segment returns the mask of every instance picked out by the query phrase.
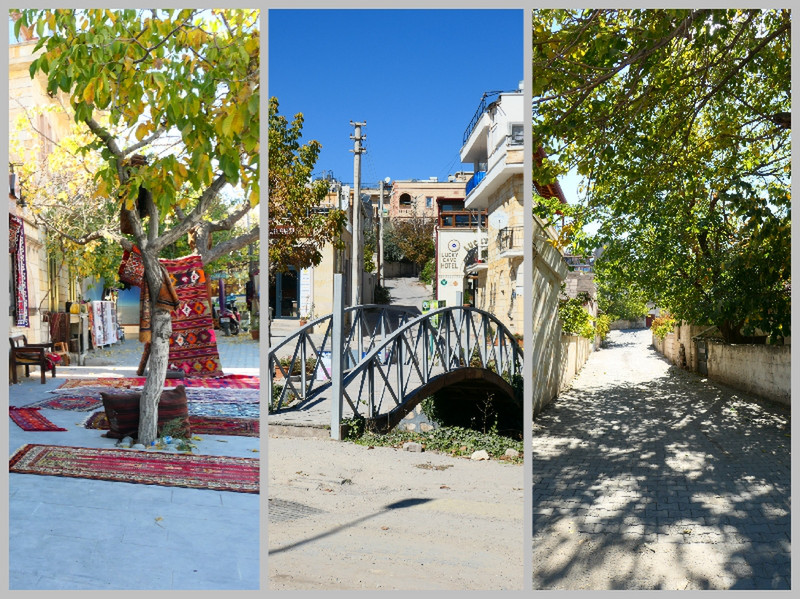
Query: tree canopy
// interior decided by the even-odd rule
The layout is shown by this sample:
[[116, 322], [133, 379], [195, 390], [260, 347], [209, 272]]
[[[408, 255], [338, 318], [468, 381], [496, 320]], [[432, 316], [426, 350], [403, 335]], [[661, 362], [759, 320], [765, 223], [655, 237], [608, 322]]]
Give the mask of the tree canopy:
[[[80, 149], [81, 153], [97, 152], [102, 158], [95, 174], [95, 195], [118, 202], [133, 215], [140, 188], [148, 191], [152, 200], [153, 215], [147, 235], [136, 229], [137, 242], [159, 252], [194, 229], [205, 241], [216, 230], [230, 230], [259, 200], [258, 162], [259, 158], [258, 11], [214, 10], [22, 10], [15, 24], [17, 30], [27, 26], [40, 37], [34, 52], [42, 51], [30, 66], [31, 77], [42, 72], [47, 78], [47, 91], [52, 95], [67, 94], [75, 122], [85, 125], [93, 135]], [[226, 183], [237, 187], [246, 201], [215, 223], [204, 219]], [[198, 251], [207, 263], [258, 238], [256, 228], [236, 242], [210, 249], [208, 243], [198, 244]], [[83, 243], [112, 233], [108, 230], [84, 231]], [[132, 164], [130, 158], [137, 153], [146, 155], [146, 164]]]
[[324, 180], [312, 180], [312, 173], [322, 145], [314, 139], [301, 144], [304, 119], [302, 113], [296, 114], [291, 122], [286, 117], [279, 114], [279, 101], [273, 96], [269, 101], [269, 217], [270, 221], [269, 242], [269, 264], [271, 273], [284, 272], [291, 266], [300, 269], [319, 264], [322, 257], [322, 248], [329, 243], [340, 245], [340, 233], [346, 221], [346, 213], [335, 206], [322, 207], [329, 190], [328, 182]]
[[[31, 77], [44, 74], [49, 95], [67, 94], [73, 119], [92, 134], [78, 151], [99, 153], [94, 194], [110, 200], [134, 238], [107, 230], [82, 231], [81, 244], [109, 235], [127, 249], [135, 243], [140, 249], [152, 307], [148, 375], [140, 402], [139, 440], [147, 445], [157, 434], [156, 409], [165, 378], [172, 327], [168, 308], [157, 301], [164, 279], [158, 260], [163, 251], [191, 233], [192, 248], [207, 264], [258, 239], [258, 225], [234, 238], [216, 244], [212, 236], [217, 231], [231, 231], [259, 201], [259, 32], [257, 10], [68, 9], [13, 11], [17, 36], [24, 27], [38, 36], [30, 69]], [[226, 201], [220, 193], [228, 186], [239, 191], [220, 219], [211, 219], [213, 209]]]
[[535, 10], [533, 18], [533, 143], [542, 146], [548, 158], [534, 166], [534, 179], [547, 183], [574, 168], [583, 179], [584, 196], [580, 200], [577, 220], [598, 222], [597, 235], [575, 235], [573, 241], [581, 253], [602, 245], [605, 249], [598, 262], [609, 285], [631, 286], [681, 320], [718, 326], [727, 341], [753, 340], [759, 330], [777, 340], [790, 333], [790, 14], [788, 10]]

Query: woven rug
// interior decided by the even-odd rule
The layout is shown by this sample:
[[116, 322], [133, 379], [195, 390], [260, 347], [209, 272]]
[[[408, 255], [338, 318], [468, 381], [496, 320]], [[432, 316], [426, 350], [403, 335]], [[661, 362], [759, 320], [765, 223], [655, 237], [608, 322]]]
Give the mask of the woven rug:
[[[249, 418], [232, 418], [200, 416], [190, 414], [189, 419], [192, 434], [259, 437], [259, 420]], [[100, 411], [93, 414], [84, 422], [84, 426], [89, 429], [108, 430], [109, 426], [105, 411]]]
[[[184, 390], [188, 400], [197, 402], [258, 403], [260, 399], [260, 391], [252, 389], [222, 389], [188, 388]], [[83, 387], [77, 390], [71, 389], [50, 391], [52, 394], [60, 399], [73, 399], [77, 400], [94, 398], [100, 401], [102, 392], [113, 392], [117, 391], [124, 392], [142, 392], [142, 387], [118, 390], [118, 389], [99, 386], [97, 387]]]
[[10, 472], [103, 480], [133, 483], [252, 493], [259, 493], [259, 459], [255, 458], [178, 454], [117, 449], [81, 448], [77, 447], [27, 444], [18, 450], [10, 459]]
[[97, 408], [102, 402], [98, 393], [97, 396], [91, 395], [67, 396], [58, 396], [38, 401], [28, 405], [29, 408], [44, 408], [60, 410], [85, 411], [89, 411]]
[[182, 370], [188, 375], [196, 377], [210, 377], [223, 375], [216, 343], [211, 307], [210, 293], [201, 258], [197, 254], [173, 260], [164, 259], [160, 260], [169, 275], [179, 300], [179, 306], [171, 312], [172, 324], [172, 334], [169, 341], [170, 346], [168, 368], [174, 370]]
[[[204, 378], [166, 379], [164, 386], [168, 388], [183, 384], [186, 388], [233, 389], [260, 389], [260, 377], [247, 375], [225, 375], [220, 377]], [[101, 387], [130, 388], [143, 387], [146, 381], [145, 377], [108, 377], [104, 378], [84, 378], [68, 379], [57, 388], [62, 389], [68, 389], [82, 387]]]
[[67, 429], [59, 427], [39, 413], [39, 407], [26, 407], [18, 408], [14, 406], [9, 406], [9, 416], [20, 428], [26, 431], [66, 431]]

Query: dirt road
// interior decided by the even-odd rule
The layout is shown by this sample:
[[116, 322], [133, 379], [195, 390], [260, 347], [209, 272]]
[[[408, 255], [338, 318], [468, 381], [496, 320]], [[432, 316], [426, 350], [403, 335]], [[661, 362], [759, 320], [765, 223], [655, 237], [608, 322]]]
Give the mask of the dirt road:
[[478, 462], [427, 452], [415, 453], [381, 447], [371, 448], [321, 439], [269, 438], [269, 567], [270, 589], [522, 589], [522, 553], [523, 467], [498, 461]]

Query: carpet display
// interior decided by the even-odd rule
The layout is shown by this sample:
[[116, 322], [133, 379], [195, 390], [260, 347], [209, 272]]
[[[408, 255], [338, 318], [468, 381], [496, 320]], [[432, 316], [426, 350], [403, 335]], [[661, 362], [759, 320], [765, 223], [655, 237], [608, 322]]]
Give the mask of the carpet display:
[[[196, 388], [186, 388], [186, 395], [189, 401], [206, 402], [243, 403], [257, 403], [260, 399], [260, 391], [251, 389], [218, 389]], [[50, 392], [61, 399], [85, 397], [100, 399], [103, 392], [122, 391], [141, 392], [143, 387], [127, 388], [120, 388], [100, 386], [93, 387], [82, 387], [78, 389], [59, 389]], [[165, 389], [178, 388], [176, 387], [165, 387]]]
[[96, 409], [102, 402], [99, 393], [95, 396], [91, 395], [56, 397], [38, 401], [28, 405], [29, 408], [44, 408], [60, 410], [87, 411]]
[[[186, 388], [233, 389], [259, 389], [260, 385], [258, 376], [242, 375], [226, 375], [213, 378], [166, 379], [164, 387], [173, 387], [183, 384]], [[144, 386], [146, 377], [107, 377], [105, 378], [78, 378], [66, 380], [58, 389], [69, 389], [81, 387], [108, 387], [130, 389]]]
[[[234, 418], [201, 416], [189, 414], [189, 423], [193, 434], [259, 437], [259, 419], [245, 418]], [[84, 423], [85, 428], [100, 430], [109, 430], [109, 424], [105, 411], [99, 411], [91, 415]]]
[[11, 278], [14, 283], [13, 288], [13, 304], [14, 324], [19, 327], [30, 327], [29, 313], [28, 278], [26, 259], [26, 242], [24, 224], [22, 219], [9, 214], [9, 251], [11, 258]]
[[201, 258], [197, 254], [173, 260], [160, 260], [170, 278], [179, 299], [179, 306], [171, 312], [172, 324], [172, 334], [169, 341], [169, 370], [183, 370], [188, 376], [203, 377], [214, 377], [222, 374], [212, 316], [209, 290]]
[[9, 406], [9, 416], [22, 430], [29, 431], [66, 431], [67, 429], [59, 427], [39, 413], [40, 408], [34, 407], [28, 407], [18, 408], [14, 406]]
[[91, 479], [133, 483], [252, 493], [259, 493], [259, 458], [250, 458], [181, 454], [115, 449], [105, 449], [29, 444], [19, 449], [10, 459], [10, 472]]

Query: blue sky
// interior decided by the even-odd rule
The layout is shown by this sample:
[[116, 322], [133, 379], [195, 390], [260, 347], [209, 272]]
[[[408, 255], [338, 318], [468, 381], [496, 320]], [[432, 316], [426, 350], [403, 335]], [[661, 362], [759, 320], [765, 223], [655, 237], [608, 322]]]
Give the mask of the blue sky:
[[342, 182], [353, 182], [353, 159], [350, 121], [366, 121], [366, 153], [362, 161], [362, 183], [375, 184], [381, 179], [444, 178], [462, 168], [458, 155], [464, 131], [477, 108], [484, 91], [516, 89], [523, 76], [523, 10], [269, 10], [269, 95], [279, 97], [281, 115], [289, 117], [300, 111], [305, 116], [304, 138], [319, 140], [323, 147], [314, 174], [330, 171]]

